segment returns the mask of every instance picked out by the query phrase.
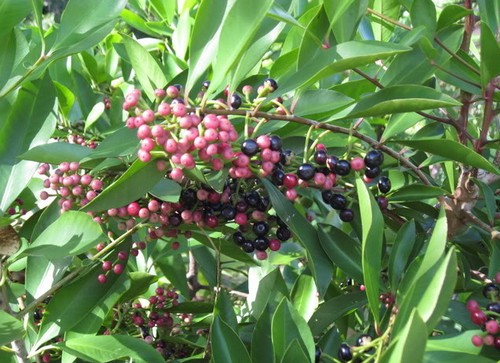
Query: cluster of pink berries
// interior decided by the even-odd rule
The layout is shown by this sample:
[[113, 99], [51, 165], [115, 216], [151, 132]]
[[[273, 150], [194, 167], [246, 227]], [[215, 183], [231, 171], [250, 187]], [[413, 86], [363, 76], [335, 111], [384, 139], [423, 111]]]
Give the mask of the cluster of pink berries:
[[497, 272], [495, 279], [495, 283], [488, 283], [483, 288], [483, 295], [490, 301], [483, 310], [480, 305], [476, 300], [469, 300], [466, 305], [467, 309], [470, 314], [471, 321], [483, 329], [484, 333], [480, 335], [474, 335], [472, 338], [472, 343], [476, 346], [483, 346], [481, 345], [493, 346], [498, 349], [500, 349], [500, 290], [497, 284], [500, 284], [500, 272]]
[[62, 141], [66, 141], [71, 144], [76, 144], [87, 147], [93, 149], [97, 148], [97, 142], [94, 140], [90, 140], [85, 138], [84, 136], [76, 134], [71, 134], [66, 137], [68, 138]]
[[[95, 198], [104, 186], [102, 181], [82, 171], [78, 162], [62, 162], [56, 170], [50, 171], [50, 166], [45, 163], [40, 165], [38, 169], [38, 174], [48, 176], [43, 182], [44, 187], [50, 189], [60, 197], [58, 203], [62, 211], [66, 211], [78, 206], [83, 206]], [[43, 201], [47, 199], [52, 195], [45, 190], [40, 193], [40, 197]]]

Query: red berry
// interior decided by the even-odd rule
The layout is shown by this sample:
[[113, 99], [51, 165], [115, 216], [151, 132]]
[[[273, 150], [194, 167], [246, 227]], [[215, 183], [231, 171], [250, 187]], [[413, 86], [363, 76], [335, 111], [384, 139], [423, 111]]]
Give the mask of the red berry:
[[471, 339], [473, 345], [477, 347], [479, 347], [483, 345], [483, 340], [480, 336], [476, 335], [474, 335]]
[[104, 271], [108, 271], [112, 269], [112, 262], [110, 261], [104, 261], [102, 265], [102, 270]]
[[121, 274], [124, 270], [124, 266], [121, 264], [115, 264], [113, 268], [113, 272], [118, 275], [119, 274]]
[[365, 166], [364, 159], [360, 157], [353, 157], [355, 158], [351, 159], [351, 168], [356, 171], [358, 171], [362, 170]]
[[269, 249], [273, 251], [277, 251], [279, 250], [281, 246], [281, 242], [279, 240], [275, 239], [271, 239], [269, 242]]
[[471, 319], [474, 324], [478, 325], [482, 325], [487, 321], [487, 317], [485, 313], [481, 310], [476, 310], [472, 312], [471, 313]]
[[106, 283], [107, 279], [106, 275], [104, 274], [99, 274], [97, 278], [99, 283], [104, 284]]
[[478, 302], [475, 300], [470, 300], [468, 301], [467, 302], [466, 307], [469, 312], [472, 313], [472, 312], [480, 309]]
[[490, 320], [485, 323], [485, 328], [488, 333], [492, 334], [496, 334], [500, 331], [498, 322], [495, 320]]
[[294, 174], [289, 174], [285, 174], [285, 175], [283, 179], [283, 184], [287, 189], [291, 189], [298, 185], [298, 177]]
[[117, 254], [119, 255], [117, 256], [119, 260], [126, 260], [128, 256], [127, 252], [123, 251], [121, 251]]
[[179, 249], [180, 245], [181, 244], [177, 241], [176, 241], [172, 243], [172, 249], [175, 250]]
[[42, 356], [42, 361], [43, 363], [47, 363], [51, 362], [51, 357], [50, 353], [44, 353]]

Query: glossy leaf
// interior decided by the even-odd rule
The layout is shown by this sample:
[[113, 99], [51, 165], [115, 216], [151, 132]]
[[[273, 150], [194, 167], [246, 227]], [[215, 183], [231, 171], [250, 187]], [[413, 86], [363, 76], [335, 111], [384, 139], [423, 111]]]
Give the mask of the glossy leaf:
[[314, 280], [310, 275], [303, 273], [299, 277], [296, 281], [292, 289], [291, 294], [291, 300], [293, 305], [297, 311], [306, 321], [310, 319], [316, 309], [318, 305], [318, 301], [317, 290], [315, 285]]
[[[374, 10], [388, 18], [396, 20], [399, 18], [400, 13], [401, 9], [401, 5], [399, 1], [395, 0], [374, 0], [370, 7]], [[383, 41], [389, 41], [394, 31], [394, 26], [388, 22], [385, 21], [375, 16], [371, 16], [370, 18], [373, 31], [375, 39]]]
[[235, 312], [234, 311], [233, 304], [228, 293], [222, 288], [217, 296], [213, 312], [214, 316], [218, 317], [224, 322], [231, 328], [236, 332], [238, 328], [238, 324]]
[[212, 355], [212, 359], [214, 363], [236, 362], [249, 363], [251, 362], [250, 356], [243, 343], [235, 331], [218, 316], [215, 316], [211, 329]]
[[122, 41], [123, 42], [131, 64], [135, 71], [138, 79], [147, 96], [151, 101], [155, 99], [154, 89], [166, 87], [167, 81], [162, 70], [156, 61], [146, 49], [133, 39], [124, 35]]
[[257, 290], [253, 291], [249, 289], [250, 296], [247, 300], [252, 308], [252, 315], [255, 317], [259, 317], [265, 310], [267, 306], [273, 309], [277, 307], [278, 303], [285, 297], [289, 296], [288, 290], [279, 269], [274, 269], [258, 281]]
[[410, 15], [412, 22], [413, 27], [423, 26], [426, 30], [427, 36], [432, 39], [436, 30], [437, 26], [436, 15], [436, 8], [434, 3], [430, 0], [420, 0], [415, 2], [414, 0], [411, 8]]
[[[369, 0], [355, 0], [353, 1], [345, 2], [340, 6], [332, 2], [325, 2], [324, 6], [331, 24], [330, 26], [337, 42], [341, 43], [352, 40], [354, 37], [358, 28], [359, 23], [364, 15], [366, 14], [369, 3]], [[335, 10], [340, 9], [340, 12]]]
[[500, 65], [498, 61], [500, 54], [500, 47], [494, 35], [491, 30], [486, 23], [482, 22], [481, 25], [481, 77], [483, 88], [485, 88], [488, 82], [498, 75], [500, 74]]
[[254, 331], [252, 335], [251, 355], [253, 363], [264, 362], [274, 363], [275, 359], [274, 348], [272, 342], [271, 331], [272, 327], [271, 326], [272, 316], [271, 312], [268, 307], [260, 316], [256, 322]]
[[404, 134], [407, 130], [411, 128], [419, 122], [423, 120], [423, 117], [415, 113], [398, 113], [391, 116], [382, 136], [381, 140], [383, 141], [391, 139], [398, 135]]
[[477, 0], [477, 3], [479, 10], [480, 17], [482, 22], [486, 23], [495, 35], [500, 27], [500, 4], [498, 1], [482, 0]]
[[67, 256], [56, 259], [50, 259], [44, 256], [27, 256], [25, 288], [26, 288], [26, 299], [28, 303], [41, 296], [54, 286], [64, 275], [71, 263], [72, 257]]
[[164, 256], [155, 260], [155, 264], [159, 267], [161, 271], [164, 275], [180, 292], [184, 297], [190, 297], [190, 291], [187, 282], [186, 273], [186, 269], [185, 265], [182, 261], [180, 253], [177, 255]]
[[110, 157], [114, 157], [125, 156], [133, 154], [137, 151], [139, 143], [136, 134], [136, 130], [123, 127], [108, 135], [91, 153], [91, 154], [81, 160], [82, 163], [92, 160]]
[[30, 161], [19, 161], [17, 156], [38, 145], [45, 143], [53, 133], [57, 121], [52, 113], [55, 105], [55, 92], [50, 79], [47, 75], [42, 80], [32, 83], [28, 83], [20, 90], [12, 106], [6, 102], [0, 102], [0, 112], [4, 117], [1, 128], [0, 139], [0, 186], [0, 215], [4, 212], [28, 184], [30, 179], [36, 171], [38, 164]]
[[321, 304], [309, 321], [308, 324], [313, 335], [319, 335], [329, 326], [338, 319], [347, 314], [361, 307], [367, 303], [366, 294], [363, 292], [353, 292], [347, 294], [339, 295], [332, 298]]
[[490, 223], [492, 225], [494, 224], [495, 214], [497, 209], [495, 200], [495, 196], [494, 192], [491, 187], [487, 184], [479, 180], [475, 180], [474, 183], [476, 183], [479, 187], [485, 203], [487, 216]]
[[414, 219], [405, 223], [398, 232], [389, 258], [389, 263], [388, 270], [391, 283], [391, 287], [393, 290], [397, 287], [400, 280], [404, 273], [406, 267], [409, 262], [409, 258], [414, 246], [415, 242], [416, 229]]
[[301, 362], [311, 362], [303, 348], [300, 345], [299, 341], [296, 339], [291, 342], [291, 343], [285, 351], [285, 352], [281, 360], [281, 363], [285, 363], [294, 361]]
[[29, 160], [39, 162], [45, 162], [51, 164], [59, 164], [63, 162], [75, 161], [79, 161], [92, 153], [92, 149], [80, 145], [63, 142], [54, 142], [46, 144], [39, 145], [20, 155], [19, 158], [23, 160]]
[[24, 330], [23, 326], [21, 322], [9, 314], [2, 310], [0, 310], [0, 346], [6, 345], [12, 341], [22, 338], [24, 334]]
[[[207, 92], [211, 96], [226, 87], [226, 77], [249, 46], [252, 39], [274, 1], [270, 0], [254, 0], [250, 2], [244, 1], [237, 1], [229, 5], [227, 13], [221, 25], [219, 44], [213, 64], [213, 74], [210, 86]], [[246, 15], [252, 13], [252, 18]], [[239, 83], [239, 79], [234, 81]]]
[[473, 335], [479, 335], [482, 333], [481, 330], [468, 330], [458, 334], [451, 334], [442, 336], [432, 337], [428, 339], [426, 347], [426, 352], [433, 351], [447, 351], [478, 355], [480, 354], [482, 347], [477, 347], [470, 343]]
[[425, 139], [421, 140], [397, 140], [397, 142], [415, 149], [423, 151], [465, 164], [486, 170], [496, 174], [500, 174], [500, 172], [496, 167], [483, 157], [475, 152], [471, 149], [453, 140], [439, 139]]
[[159, 199], [168, 202], [178, 202], [182, 188], [179, 184], [172, 180], [164, 178], [159, 181], [156, 185], [151, 188], [150, 193]]
[[398, 85], [387, 87], [373, 94], [361, 99], [346, 117], [350, 118], [359, 117], [377, 116], [405, 112], [419, 111], [442, 107], [457, 106], [461, 104], [449, 96], [430, 88], [417, 85]]
[[69, 211], [64, 213], [53, 223], [48, 228], [44, 230], [36, 240], [32, 242], [28, 248], [24, 250], [24, 255], [45, 256], [55, 260], [63, 258], [69, 255], [73, 256], [86, 251], [91, 247], [95, 246], [99, 241], [105, 237], [100, 226], [93, 221], [92, 217], [83, 212], [73, 211]]
[[398, 189], [389, 195], [391, 202], [417, 201], [426, 199], [435, 198], [446, 194], [446, 191], [438, 187], [419, 184], [411, 184]]
[[356, 178], [356, 186], [358, 193], [358, 198], [361, 212], [362, 240], [362, 265], [364, 281], [366, 288], [366, 292], [370, 309], [374, 317], [375, 321], [379, 321], [379, 299], [380, 277], [382, 254], [383, 240], [384, 222], [382, 214], [373, 196], [366, 186], [363, 180], [358, 175]]
[[21, 21], [30, 13], [31, 9], [31, 4], [30, 0], [5, 0], [0, 3], [0, 14], [2, 14], [2, 20], [0, 27], [0, 34], [11, 30], [15, 25]]
[[94, 106], [88, 115], [85, 121], [85, 124], [84, 131], [88, 130], [91, 127], [96, 123], [103, 114], [105, 110], [105, 106], [104, 102], [99, 102], [94, 105]]
[[333, 226], [328, 227], [328, 233], [322, 228], [318, 229], [318, 232], [321, 244], [332, 262], [336, 265], [349, 276], [356, 280], [363, 281], [362, 272], [360, 243], [353, 239], [341, 230]]
[[160, 363], [165, 361], [160, 353], [156, 351], [153, 347], [142, 340], [126, 335], [102, 335], [94, 336], [88, 335], [81, 337], [72, 339], [56, 344], [60, 349], [89, 362], [96, 362], [103, 363], [125, 358], [131, 358], [134, 362], [141, 363]]
[[418, 312], [417, 309], [414, 309], [407, 322], [404, 329], [399, 334], [393, 338], [393, 342], [387, 349], [382, 356], [381, 362], [386, 363], [406, 362], [411, 363], [418, 363], [422, 362], [427, 340], [427, 329], [425, 324]]
[[272, 340], [276, 358], [277, 361], [281, 361], [285, 355], [288, 347], [294, 340], [298, 341], [301, 347], [307, 355], [310, 361], [314, 361], [315, 344], [310, 330], [305, 321], [298, 313], [287, 299], [283, 299], [274, 313], [272, 320]]
[[479, 363], [494, 363], [498, 361], [481, 356], [473, 355], [461, 352], [432, 351], [431, 352], [425, 352], [422, 363], [472, 363], [470, 362]]
[[152, 275], [145, 272], [139, 271], [133, 271], [128, 274], [128, 276], [130, 283], [129, 287], [124, 294], [120, 297], [120, 301], [124, 302], [131, 301], [143, 294], [148, 290], [149, 286], [158, 280], [158, 276]]
[[296, 100], [296, 104], [294, 110], [294, 114], [298, 116], [305, 116], [326, 113], [332, 113], [341, 108], [345, 107], [354, 102], [353, 99], [339, 92], [328, 90], [309, 90], [300, 95]]
[[261, 179], [269, 195], [271, 203], [277, 214], [286, 224], [307, 250], [308, 254], [308, 258], [312, 272], [316, 282], [320, 296], [323, 296], [330, 281], [332, 273], [332, 265], [321, 245], [316, 231], [308, 221], [296, 210], [291, 202], [287, 200], [275, 186], [269, 180]]
[[438, 30], [443, 28], [463, 18], [473, 11], [469, 10], [462, 6], [454, 4], [448, 4], [440, 13], [437, 25]]
[[[157, 184], [164, 177], [164, 172], [160, 171], [156, 168], [156, 164], [154, 160], [148, 163], [143, 163], [137, 159], [116, 181], [107, 187], [94, 199], [82, 208], [83, 211], [93, 211], [106, 210], [110, 208], [116, 208], [124, 206], [133, 201], [137, 200]], [[126, 193], [122, 192], [126, 189]]]

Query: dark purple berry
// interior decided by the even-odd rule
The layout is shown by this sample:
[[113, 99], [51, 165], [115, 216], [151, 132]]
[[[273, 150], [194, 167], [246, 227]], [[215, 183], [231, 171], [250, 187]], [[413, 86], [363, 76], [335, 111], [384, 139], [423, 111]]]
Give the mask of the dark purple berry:
[[334, 197], [334, 194], [332, 190], [323, 190], [322, 193], [322, 197], [323, 201], [327, 204], [330, 204], [332, 201]]
[[339, 160], [336, 156], [329, 156], [326, 161], [326, 165], [329, 170], [333, 172], [335, 171], [335, 168]]
[[297, 176], [301, 179], [305, 181], [311, 180], [314, 176], [315, 175], [315, 171], [314, 167], [310, 164], [306, 163], [299, 166], [297, 170]]
[[206, 91], [209, 87], [210, 85], [210, 81], [206, 80], [207, 81], [204, 81], [202, 85], [202, 89]]
[[365, 176], [371, 179], [373, 179], [379, 176], [381, 172], [380, 168], [377, 166], [373, 167], [366, 167], [365, 170]]
[[229, 205], [227, 205], [221, 209], [221, 217], [228, 221], [234, 219], [234, 218], [236, 214], [236, 210], [233, 206]]
[[388, 208], [389, 203], [387, 198], [383, 196], [378, 196], [377, 198], [377, 202], [379, 206], [379, 208], [383, 210]]
[[276, 232], [276, 237], [281, 241], [286, 241], [291, 238], [291, 234], [290, 230], [286, 227], [281, 226], [281, 227], [278, 228]]
[[483, 292], [484, 297], [493, 300], [495, 300], [499, 295], [500, 290], [499, 289], [497, 285], [493, 283], [490, 283], [485, 285], [482, 292]]
[[232, 109], [236, 109], [240, 108], [240, 107], [242, 103], [241, 97], [238, 94], [234, 94], [231, 96], [230, 105]]
[[344, 176], [348, 175], [350, 173], [351, 169], [351, 165], [349, 161], [345, 160], [338, 160], [338, 161], [335, 166], [334, 172], [339, 175]]
[[315, 349], [315, 363], [319, 363], [320, 362], [321, 354], [322, 354], [321, 349], [319, 346], [316, 346]]
[[261, 251], [265, 251], [269, 246], [269, 241], [266, 237], [260, 236], [261, 237], [257, 237], [254, 241], [254, 246], [256, 250]]
[[340, 346], [338, 353], [338, 355], [339, 359], [343, 362], [347, 362], [353, 359], [352, 351], [349, 345], [345, 343], [342, 343]]
[[268, 209], [270, 204], [270, 200], [269, 197], [263, 197], [265, 196], [261, 197], [259, 202], [257, 206], [256, 207], [257, 210], [264, 212]]
[[391, 189], [391, 182], [389, 178], [385, 176], [382, 176], [377, 183], [379, 191], [384, 194], [389, 192]]
[[270, 149], [273, 151], [281, 151], [282, 147], [282, 142], [280, 137], [275, 135], [271, 135], [273, 136], [270, 136], [270, 142], [271, 140]]
[[182, 222], [182, 218], [180, 214], [177, 212], [175, 212], [175, 213], [170, 216], [169, 215], [168, 222], [169, 220], [169, 225], [175, 227], [179, 226]]
[[330, 204], [332, 207], [333, 208], [339, 210], [345, 209], [347, 204], [347, 200], [345, 196], [341, 194], [334, 194], [332, 197]]
[[271, 177], [273, 182], [275, 185], [279, 186], [283, 185], [283, 180], [285, 176], [285, 172], [281, 169], [275, 169]]
[[377, 150], [370, 150], [366, 155], [364, 159], [366, 167], [375, 168], [373, 167], [378, 167], [383, 163], [384, 157], [383, 153]]
[[233, 234], [233, 239], [234, 243], [240, 246], [242, 246], [246, 241], [246, 240], [243, 234], [239, 231], [238, 231]]
[[350, 209], [344, 209], [340, 211], [339, 214], [340, 219], [344, 222], [351, 222], [354, 218], [354, 212]]
[[255, 191], [251, 191], [245, 195], [245, 200], [247, 204], [251, 207], [256, 207], [258, 204], [260, 200], [260, 195]]
[[270, 78], [266, 78], [263, 83], [265, 87], [271, 90], [271, 92], [272, 92], [278, 89], [278, 87], [277, 83], [274, 79]]
[[187, 209], [191, 209], [194, 207], [197, 202], [197, 194], [195, 190], [191, 188], [182, 191], [179, 200], [182, 206]]
[[246, 212], [248, 208], [248, 204], [244, 201], [238, 201], [240, 202], [236, 203], [236, 208], [237, 212], [242, 213]]
[[494, 302], [490, 303], [486, 306], [486, 310], [500, 314], [500, 302]]
[[247, 253], [250, 253], [254, 251], [255, 249], [255, 247], [253, 241], [249, 240], [246, 240], [241, 246], [242, 250]]
[[246, 155], [250, 157], [255, 155], [259, 152], [259, 147], [256, 141], [252, 139], [248, 139], [244, 141], [243, 142], [241, 146], [241, 151]]
[[265, 222], [255, 222], [253, 225], [253, 232], [258, 236], [266, 236], [269, 231], [269, 225]]
[[328, 157], [327, 152], [324, 150], [317, 150], [314, 155], [314, 161], [319, 165], [325, 165]]

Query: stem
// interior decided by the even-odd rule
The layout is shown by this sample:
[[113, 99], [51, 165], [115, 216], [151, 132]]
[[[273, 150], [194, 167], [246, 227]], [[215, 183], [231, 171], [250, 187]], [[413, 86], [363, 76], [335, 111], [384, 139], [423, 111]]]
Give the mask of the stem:
[[493, 107], [494, 85], [494, 80], [491, 80], [487, 85], [484, 94], [484, 112], [481, 132], [480, 133], [480, 137], [477, 145], [476, 150], [480, 155], [484, 146], [487, 142], [487, 138], [490, 127], [492, 122], [494, 118]]
[[[365, 142], [375, 148], [379, 149], [388, 155], [396, 159], [403, 165], [414, 172], [425, 185], [432, 185], [432, 184], [422, 171], [409, 160], [390, 148], [384, 145], [380, 142], [357, 131], [346, 128], [317, 121], [293, 115], [285, 115], [266, 113], [268, 112], [257, 111], [254, 116], [270, 120], [276, 120], [293, 122], [305, 125], [312, 126], [316, 128], [349, 135], [351, 134], [355, 137]], [[208, 110], [208, 109], [203, 112], [218, 115], [238, 115], [245, 116], [247, 111], [243, 110]], [[189, 108], [187, 112], [196, 112], [195, 108]]]
[[309, 140], [311, 136], [312, 132], [312, 130], [315, 128], [312, 126], [310, 127], [309, 127], [304, 144], [303, 161], [303, 163], [306, 163], [308, 160]]
[[4, 97], [11, 92], [20, 86], [37, 68], [43, 61], [47, 60], [49, 56], [48, 55], [44, 55], [42, 54], [32, 66], [28, 68], [27, 72], [20, 78], [11, 86], [7, 89], [4, 93], [0, 94], [0, 98]]

